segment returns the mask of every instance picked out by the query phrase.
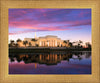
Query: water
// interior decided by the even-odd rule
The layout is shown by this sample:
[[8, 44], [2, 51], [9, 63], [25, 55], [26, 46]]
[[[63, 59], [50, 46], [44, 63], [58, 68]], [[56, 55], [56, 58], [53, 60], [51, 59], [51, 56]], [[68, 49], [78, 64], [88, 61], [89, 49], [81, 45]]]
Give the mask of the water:
[[12, 54], [10, 52], [9, 57], [9, 74], [91, 74], [91, 52], [55, 52], [51, 53], [32, 53], [16, 54], [18, 53]]

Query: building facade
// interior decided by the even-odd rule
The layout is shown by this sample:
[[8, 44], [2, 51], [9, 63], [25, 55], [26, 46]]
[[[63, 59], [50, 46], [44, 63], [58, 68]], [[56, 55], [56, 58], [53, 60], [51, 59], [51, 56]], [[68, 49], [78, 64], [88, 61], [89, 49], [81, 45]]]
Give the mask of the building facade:
[[61, 46], [63, 41], [59, 38], [56, 37], [58, 36], [49, 36], [51, 35], [44, 37], [39, 37], [38, 42], [39, 46], [54, 47]]
[[[65, 42], [56, 36], [50, 35], [46, 35], [48, 36], [36, 38], [36, 36], [35, 34], [35, 38], [24, 38], [24, 41], [18, 42], [19, 47], [31, 46], [44, 47], [60, 47], [64, 46], [68, 47], [68, 43], [63, 43]], [[27, 41], [26, 45], [22, 43], [25, 41]]]
[[58, 36], [53, 36], [49, 35], [44, 37], [35, 38], [33, 42], [32, 39], [34, 38], [25, 38], [24, 41], [27, 41], [31, 43], [33, 47], [34, 46], [38, 45], [40, 47], [58, 47], [56, 46], [61, 47], [63, 42], [60, 38], [56, 37]]

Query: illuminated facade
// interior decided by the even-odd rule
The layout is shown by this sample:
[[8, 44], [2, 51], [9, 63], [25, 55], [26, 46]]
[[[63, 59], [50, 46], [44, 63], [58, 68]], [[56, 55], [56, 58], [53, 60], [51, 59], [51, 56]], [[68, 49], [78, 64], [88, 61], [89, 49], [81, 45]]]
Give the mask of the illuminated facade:
[[44, 37], [39, 37], [38, 42], [39, 46], [41, 46], [54, 47], [61, 46], [62, 45], [62, 41], [59, 37], [58, 39], [57, 36], [49, 36], [51, 35]]
[[24, 38], [24, 42], [25, 41], [29, 42], [25, 44], [27, 45], [23, 45], [23, 40], [22, 42], [18, 42], [19, 46], [19, 47], [32, 46], [46, 47], [59, 47], [66, 46], [67, 48], [68, 44], [69, 43], [65, 44], [63, 40], [62, 40], [56, 36], [50, 35], [48, 35], [44, 37], [38, 37], [37, 39], [36, 34], [35, 32], [35, 38]]
[[25, 38], [24, 41], [27, 41], [31, 43], [33, 47], [34, 46], [37, 45], [41, 47], [57, 47], [57, 46], [61, 47], [63, 42], [60, 38], [57, 38], [57, 36], [53, 36], [49, 35], [44, 37], [35, 38], [36, 41], [32, 41], [32, 38]]

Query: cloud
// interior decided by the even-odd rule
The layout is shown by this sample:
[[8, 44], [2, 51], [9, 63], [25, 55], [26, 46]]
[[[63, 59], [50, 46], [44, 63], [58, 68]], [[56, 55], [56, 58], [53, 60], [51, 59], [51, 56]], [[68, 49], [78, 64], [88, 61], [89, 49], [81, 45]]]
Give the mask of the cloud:
[[91, 25], [91, 20], [85, 20], [81, 21], [77, 21], [75, 22], [71, 25], [69, 25], [69, 27], [82, 26], [87, 25]]
[[69, 30], [73, 29], [74, 31], [73, 27], [74, 28], [78, 29], [75, 27], [80, 26], [91, 25], [91, 13], [90, 9], [81, 9], [83, 10], [79, 9], [9, 9], [9, 29], [16, 28], [14, 29], [18, 29], [20, 28], [24, 30], [21, 32], [9, 32], [9, 36], [10, 35], [18, 34], [26, 32], [32, 32], [30, 31], [25, 31], [25, 29], [29, 29], [31, 30], [33, 29], [37, 31], [48, 31]]
[[58, 31], [71, 30], [78, 30], [82, 28], [67, 28], [67, 26], [62, 26], [62, 29], [60, 26], [52, 27], [54, 26], [50, 27], [39, 27], [37, 30], [33, 29], [29, 29], [22, 31], [10, 32], [9, 35], [15, 35], [25, 33], [34, 32], [47, 31]]

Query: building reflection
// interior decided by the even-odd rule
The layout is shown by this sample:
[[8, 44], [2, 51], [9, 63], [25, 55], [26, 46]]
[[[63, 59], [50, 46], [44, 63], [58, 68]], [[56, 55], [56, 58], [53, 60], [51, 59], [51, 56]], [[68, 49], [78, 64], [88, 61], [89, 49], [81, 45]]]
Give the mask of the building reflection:
[[78, 53], [72, 52], [74, 53], [70, 52], [72, 53], [68, 53], [64, 52], [66, 53], [40, 53], [26, 54], [11, 54], [9, 55], [10, 61], [10, 62], [14, 62], [16, 60], [19, 62], [24, 61], [25, 64], [30, 63], [35, 63], [35, 69], [37, 67], [37, 63], [41, 64], [52, 65], [57, 65], [57, 63], [59, 63], [63, 60], [65, 60], [69, 62], [71, 58], [72, 59], [76, 59], [76, 58], [80, 60], [86, 58], [90, 58], [91, 54], [91, 52], [86, 52], [88, 53], [84, 52], [76, 52]]

